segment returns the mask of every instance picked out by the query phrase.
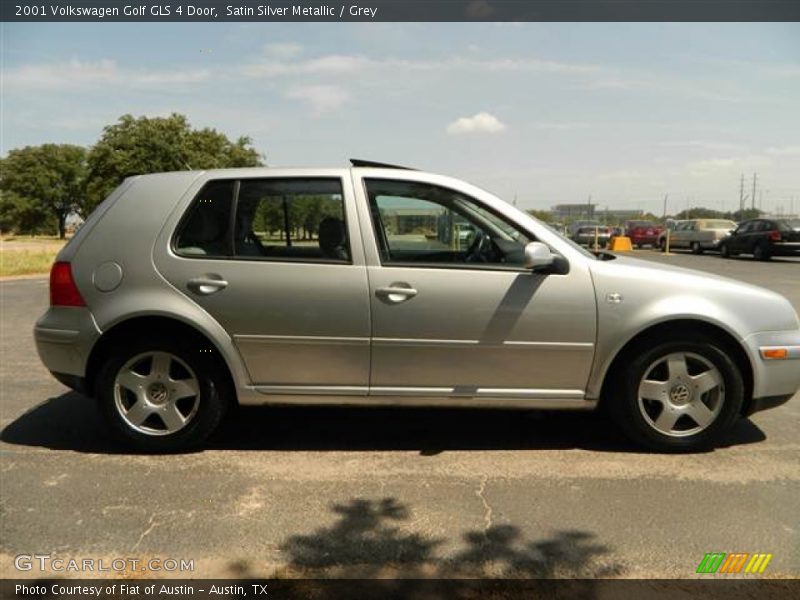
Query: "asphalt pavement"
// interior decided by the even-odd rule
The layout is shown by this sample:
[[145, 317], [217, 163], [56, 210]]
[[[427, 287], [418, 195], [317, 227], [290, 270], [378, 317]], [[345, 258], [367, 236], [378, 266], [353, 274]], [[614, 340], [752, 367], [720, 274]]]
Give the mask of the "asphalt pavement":
[[[31, 335], [32, 324], [48, 303], [44, 278], [0, 282], [2, 337], [0, 383], [0, 577], [42, 576], [41, 571], [16, 572], [14, 556], [37, 553], [70, 558], [156, 557], [195, 560], [191, 577], [285, 576], [294, 574], [352, 576], [445, 576], [692, 577], [705, 552], [772, 552], [767, 576], [800, 577], [800, 440], [800, 396], [783, 407], [740, 421], [721, 447], [709, 453], [673, 456], [643, 453], [631, 447], [601, 415], [470, 410], [291, 408], [242, 409], [228, 419], [204, 451], [181, 455], [153, 456], [132, 454], [108, 437], [91, 401], [73, 393], [52, 379], [37, 358]], [[786, 295], [800, 309], [800, 261], [788, 260], [766, 263], [642, 250], [634, 255], [672, 264], [703, 269], [768, 287]]]

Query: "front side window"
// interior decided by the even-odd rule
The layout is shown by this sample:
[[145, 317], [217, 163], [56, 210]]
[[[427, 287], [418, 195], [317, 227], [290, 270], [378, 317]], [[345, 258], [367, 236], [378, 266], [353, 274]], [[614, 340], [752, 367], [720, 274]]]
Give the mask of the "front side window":
[[527, 234], [463, 194], [446, 188], [424, 183], [375, 179], [366, 179], [365, 183], [375, 230], [384, 264], [425, 263], [435, 265], [502, 265], [518, 267], [524, 265], [524, 248], [531, 240]]

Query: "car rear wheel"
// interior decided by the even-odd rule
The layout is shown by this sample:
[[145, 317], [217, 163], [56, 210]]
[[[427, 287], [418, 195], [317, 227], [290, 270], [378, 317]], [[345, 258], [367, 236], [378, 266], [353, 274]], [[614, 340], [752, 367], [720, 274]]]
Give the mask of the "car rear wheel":
[[763, 261], [769, 260], [771, 257], [770, 251], [768, 243], [764, 241], [759, 241], [755, 246], [753, 250], [753, 255], [756, 260]]
[[728, 244], [724, 243], [722, 243], [719, 248], [719, 252], [721, 257], [724, 258], [730, 258], [732, 255], [729, 248]]
[[703, 249], [698, 242], [692, 242], [691, 247], [691, 252], [696, 255], [699, 255], [703, 253]]
[[608, 399], [611, 415], [623, 431], [635, 442], [649, 449], [665, 452], [688, 452], [704, 450], [714, 446], [740, 415], [744, 392], [743, 380], [738, 368], [724, 348], [711, 339], [698, 339], [691, 341], [667, 341], [631, 354], [632, 358], [622, 377], [620, 395]]
[[224, 381], [217, 366], [208, 355], [204, 356], [196, 349], [191, 349], [171, 341], [138, 342], [117, 349], [101, 370], [98, 378], [97, 395], [102, 413], [115, 432], [139, 450], [150, 452], [168, 452], [191, 449], [202, 443], [215, 429], [224, 415], [227, 402], [222, 396]]

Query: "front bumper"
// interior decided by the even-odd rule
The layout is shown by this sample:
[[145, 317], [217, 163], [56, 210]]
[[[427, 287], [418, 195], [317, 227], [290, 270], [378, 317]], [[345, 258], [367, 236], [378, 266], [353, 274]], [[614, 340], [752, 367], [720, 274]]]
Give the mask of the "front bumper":
[[59, 379], [70, 376], [81, 377], [85, 375], [86, 367], [91, 349], [101, 333], [90, 311], [83, 307], [51, 307], [35, 324], [33, 333], [37, 351], [42, 362]]
[[[789, 400], [800, 388], [800, 330], [755, 333], [747, 337], [744, 341], [750, 355], [753, 368], [753, 399], [747, 411], [748, 414], [780, 405]], [[786, 349], [785, 357], [776, 359], [764, 358], [776, 349]]]

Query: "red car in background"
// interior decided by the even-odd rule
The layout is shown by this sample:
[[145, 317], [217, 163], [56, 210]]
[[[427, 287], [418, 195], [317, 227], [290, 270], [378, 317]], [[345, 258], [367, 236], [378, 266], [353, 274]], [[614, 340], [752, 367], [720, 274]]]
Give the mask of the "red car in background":
[[658, 241], [659, 236], [663, 230], [663, 226], [655, 224], [651, 221], [628, 221], [625, 225], [625, 235], [630, 238], [632, 245], [637, 248], [647, 245], [656, 246]]

